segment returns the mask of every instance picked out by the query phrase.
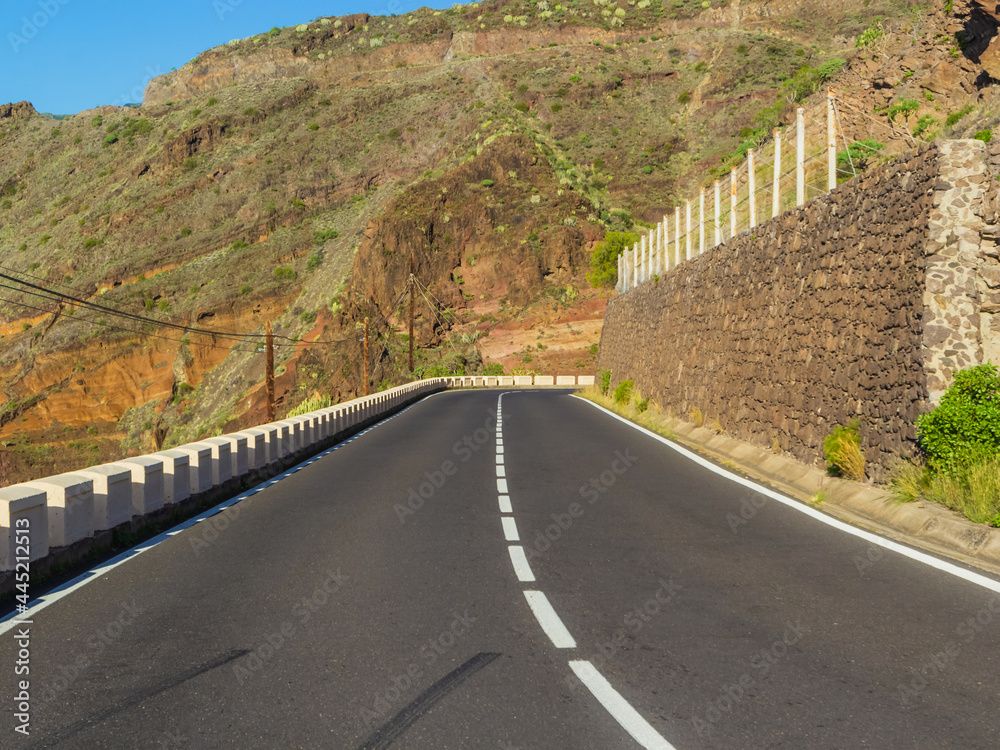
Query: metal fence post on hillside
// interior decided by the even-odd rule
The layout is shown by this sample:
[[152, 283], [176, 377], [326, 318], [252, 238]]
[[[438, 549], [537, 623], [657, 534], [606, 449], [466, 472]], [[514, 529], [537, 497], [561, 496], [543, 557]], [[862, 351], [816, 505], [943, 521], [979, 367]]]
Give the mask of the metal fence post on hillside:
[[833, 190], [836, 186], [836, 133], [835, 122], [834, 93], [832, 87], [827, 94], [827, 141], [828, 163], [828, 189]]
[[805, 201], [805, 177], [804, 166], [805, 144], [804, 115], [804, 108], [797, 108], [796, 119], [796, 127], [797, 131], [796, 140], [796, 205], [801, 206]]
[[686, 202], [686, 213], [685, 256], [685, 260], [689, 260], [693, 257], [692, 252], [692, 240], [691, 236], [692, 232], [692, 210], [691, 201], [689, 198]]
[[755, 228], [757, 224], [756, 201], [756, 186], [755, 169], [754, 148], [748, 149], [748, 190], [749, 212], [749, 229]]
[[721, 242], [721, 229], [720, 220], [721, 222], [720, 191], [720, 182], [717, 178], [714, 182], [714, 243], [717, 247]]
[[737, 216], [736, 212], [737, 202], [737, 181], [736, 168], [735, 166], [731, 168], [730, 205], [730, 239], [734, 238], [737, 233]]
[[705, 228], [706, 224], [705, 219], [705, 187], [700, 188], [699, 203], [699, 254], [704, 254], [706, 249], [705, 244]]
[[772, 218], [776, 217], [779, 213], [780, 209], [780, 187], [781, 165], [781, 137], [779, 128], [773, 129], [774, 149], [773, 191], [772, 202]]
[[679, 206], [675, 206], [675, 265], [679, 265], [682, 261], [681, 252], [681, 231], [680, 208]]
[[265, 328], [265, 381], [267, 422], [275, 422], [275, 399], [274, 374], [273, 332], [271, 322], [267, 320]]

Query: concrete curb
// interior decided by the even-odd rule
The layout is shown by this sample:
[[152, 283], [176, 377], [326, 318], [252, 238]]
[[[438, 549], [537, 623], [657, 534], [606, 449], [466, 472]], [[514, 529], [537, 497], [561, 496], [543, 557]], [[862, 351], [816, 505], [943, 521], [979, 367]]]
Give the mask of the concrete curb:
[[[711, 458], [725, 466], [769, 485], [788, 495], [841, 520], [898, 541], [995, 574], [1000, 574], [1000, 529], [974, 523], [938, 504], [921, 501], [914, 503], [898, 503], [884, 488], [868, 483], [859, 483], [828, 476], [823, 469], [807, 465], [789, 456], [776, 454], [766, 449], [673, 417], [664, 425], [674, 433], [676, 441]], [[821, 492], [824, 501], [817, 503], [816, 498]]]

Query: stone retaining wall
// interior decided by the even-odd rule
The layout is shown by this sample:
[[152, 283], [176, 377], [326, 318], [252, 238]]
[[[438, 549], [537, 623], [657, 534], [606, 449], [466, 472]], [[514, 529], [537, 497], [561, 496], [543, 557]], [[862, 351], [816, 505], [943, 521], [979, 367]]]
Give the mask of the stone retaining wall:
[[734, 436], [784, 451], [810, 463], [822, 460], [822, 442], [833, 426], [859, 418], [870, 477], [882, 479], [898, 457], [917, 453], [915, 418], [940, 397], [954, 370], [983, 362], [1000, 347], [1000, 317], [994, 327], [992, 312], [1000, 312], [1000, 263], [997, 259], [995, 182], [987, 172], [986, 147], [980, 141], [954, 141], [908, 153], [699, 257], [683, 263], [656, 283], [647, 283], [612, 300], [607, 309], [597, 368], [612, 371], [612, 386], [627, 379], [667, 410], [726, 431]]

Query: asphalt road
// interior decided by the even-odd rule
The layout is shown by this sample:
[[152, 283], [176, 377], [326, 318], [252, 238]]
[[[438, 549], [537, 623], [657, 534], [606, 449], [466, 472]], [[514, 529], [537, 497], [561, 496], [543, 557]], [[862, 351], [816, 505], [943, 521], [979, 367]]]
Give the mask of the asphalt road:
[[0, 681], [5, 696], [0, 747], [119, 748], [521, 748], [995, 748], [997, 696], [1000, 692], [1000, 593], [981, 585], [831, 526], [713, 471], [565, 392], [447, 392], [425, 400], [218, 514], [184, 529], [33, 614], [30, 641], [30, 736], [18, 734], [10, 707], [16, 694], [17, 628], [0, 634]]

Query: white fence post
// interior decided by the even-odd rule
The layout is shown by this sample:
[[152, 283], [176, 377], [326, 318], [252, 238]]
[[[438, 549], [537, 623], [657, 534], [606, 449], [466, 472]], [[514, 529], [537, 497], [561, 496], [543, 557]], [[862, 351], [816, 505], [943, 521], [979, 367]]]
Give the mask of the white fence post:
[[714, 186], [714, 245], [717, 246], [721, 243], [720, 210], [721, 212], [720, 201], [720, 181], [715, 179]]
[[834, 94], [833, 89], [829, 89], [827, 95], [827, 135], [828, 157], [828, 189], [833, 190], [837, 186], [836, 167], [836, 137], [834, 103]]
[[804, 108], [797, 108], [796, 121], [797, 136], [796, 151], [796, 205], [801, 206], [805, 201], [805, 173], [804, 166], [805, 144], [804, 117]]
[[700, 204], [699, 209], [699, 254], [704, 254], [706, 249], [705, 244], [705, 225], [705, 188], [702, 186], [700, 190], [699, 200]]
[[680, 206], [675, 206], [675, 227], [676, 263], [678, 264], [682, 261], [681, 254], [681, 231], [680, 210]]
[[668, 271], [671, 269], [670, 258], [669, 221], [668, 216], [664, 215], [662, 219], [663, 240], [664, 258], [665, 270]]
[[755, 228], [757, 224], [756, 205], [756, 186], [755, 169], [754, 148], [748, 149], [748, 157], [747, 161], [748, 169], [748, 190], [749, 212], [749, 229]]
[[686, 252], [685, 259], [689, 259], [692, 258], [692, 240], [691, 236], [692, 232], [692, 214], [691, 199], [686, 199], [686, 225], [685, 246]]
[[780, 209], [780, 196], [781, 154], [781, 136], [779, 128], [773, 129], [774, 147], [773, 193], [772, 198], [772, 218], [776, 217], [779, 213]]
[[736, 213], [737, 201], [737, 184], [736, 167], [731, 167], [730, 225], [731, 238], [735, 238], [737, 234], [737, 217]]

